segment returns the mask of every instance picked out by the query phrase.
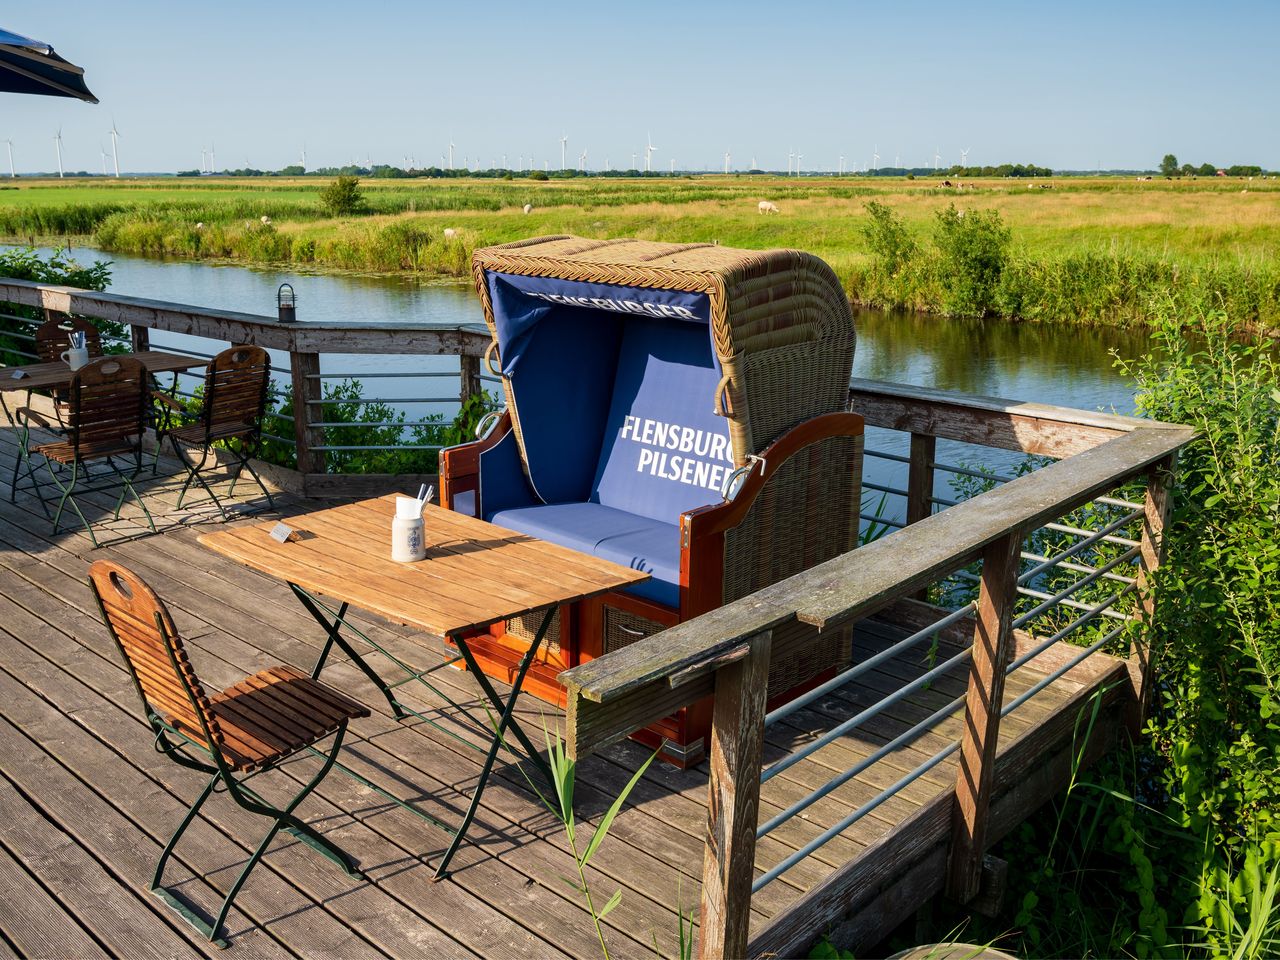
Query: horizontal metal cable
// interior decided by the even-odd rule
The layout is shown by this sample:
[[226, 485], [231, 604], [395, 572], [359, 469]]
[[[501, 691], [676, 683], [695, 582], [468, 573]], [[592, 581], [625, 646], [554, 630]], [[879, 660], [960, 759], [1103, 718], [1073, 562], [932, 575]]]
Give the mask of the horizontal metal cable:
[[261, 435], [263, 438], [285, 443], [292, 446], [296, 446], [296, 438], [286, 438], [263, 432]]
[[892, 487], [881, 485], [864, 479], [862, 483], [863, 488], [885, 493], [897, 495], [905, 497], [908, 496], [908, 491]]
[[[1040, 600], [1049, 599], [1052, 595], [1025, 586], [1021, 586], [1016, 589], [1019, 594]], [[981, 577], [964, 570], [959, 570], [949, 576], [962, 579], [969, 582], [980, 583]], [[1090, 609], [1089, 605], [1070, 599], [1058, 600], [1059, 604], [1077, 609], [1086, 610]], [[1126, 614], [1108, 610], [1105, 615], [1120, 619], [1129, 619]]]
[[845, 734], [903, 699], [909, 694], [923, 687], [971, 655], [971, 648], [966, 648], [940, 664], [934, 667], [919, 677], [878, 701], [762, 771], [761, 782], [766, 782]]
[[827, 795], [895, 750], [911, 742], [945, 718], [963, 704], [966, 695], [961, 695], [885, 744], [853, 766], [791, 805], [758, 828], [756, 834], [759, 839], [786, 822], [821, 798]]
[[885, 517], [881, 517], [865, 514], [860, 514], [860, 519], [877, 524], [882, 524], [901, 529], [907, 526], [906, 522], [901, 522]]
[[[1006, 669], [1006, 673], [1010, 673], [1036, 657], [1077, 630], [1086, 623], [1093, 619], [1134, 588], [1126, 588], [1067, 625], [1032, 649], [1026, 652], [1014, 660]], [[1124, 626], [1117, 626], [1116, 631], [1123, 630]]]
[[[1024, 584], [1054, 566], [1061, 560], [1068, 558], [1100, 541], [1115, 542], [1107, 539], [1114, 531], [1123, 527], [1141, 515], [1141, 511], [1134, 511], [1105, 526], [1097, 531], [1088, 533], [1085, 539], [1076, 543], [1047, 559], [1042, 563], [1019, 576], [1018, 584]], [[1126, 546], [1137, 546], [1136, 541], [1126, 541]]]
[[[439, 378], [443, 377], [456, 378], [460, 376], [460, 371], [429, 371], [425, 372], [407, 371], [397, 371], [393, 372], [371, 372], [337, 373], [324, 372], [317, 374], [306, 374], [307, 380], [347, 379], [408, 378], [429, 377]], [[389, 356], [400, 356], [398, 355], [385, 355]]]
[[757, 891], [851, 826], [905, 786], [935, 767], [959, 749], [960, 742], [956, 741], [936, 754], [877, 795], [765, 873], [752, 883], [752, 893]]
[[766, 715], [765, 720], [766, 727], [788, 716], [900, 653], [935, 635], [940, 631], [970, 615], [978, 607], [975, 601], [964, 606], [874, 655], [868, 659], [859, 662], [824, 683], [781, 706]]
[[360, 445], [316, 445], [308, 448], [315, 451], [398, 451], [421, 450], [438, 450], [443, 449], [443, 445], [394, 445], [390, 446]]
[[950, 473], [1003, 483], [1011, 482], [1018, 478], [999, 474], [984, 472], [980, 470], [935, 461], [928, 463], [930, 467]]
[[1122, 624], [1088, 647], [1082, 649], [1081, 654], [1077, 656], [1042, 679], [1014, 700], [1002, 708], [1001, 713], [1002, 717], [1013, 711], [1041, 691], [1109, 643], [1126, 628]]
[[[1054, 565], [1060, 568], [1085, 573], [1094, 573], [1098, 568], [1086, 564], [1073, 562], [1068, 560], [1056, 561]], [[1020, 555], [1021, 559], [1039, 562], [1051, 561], [1052, 558], [1026, 551], [1021, 551]], [[1124, 583], [1135, 583], [1135, 578], [1126, 576], [1112, 572], [1108, 572], [1103, 576], [1107, 579]]]
[[869, 448], [864, 448], [864, 455], [878, 459], [882, 459], [905, 464], [910, 464], [911, 462], [909, 457], [876, 450]]
[[441, 421], [433, 421], [397, 422], [393, 421], [373, 422], [359, 422], [323, 421], [319, 422], [309, 421], [307, 426], [322, 428], [363, 428], [368, 427], [372, 428], [399, 427], [409, 428], [420, 427], [436, 427], [443, 428], [449, 425]]
[[329, 404], [338, 405], [342, 404], [405, 403], [458, 403], [459, 396], [450, 397], [424, 397], [420, 398], [412, 397], [407, 398], [393, 397], [353, 398], [354, 399], [335, 398], [316, 400], [306, 400], [307, 404], [312, 406]]
[[1134, 558], [1139, 551], [1141, 547], [1133, 547], [1101, 568], [1089, 574], [1053, 595], [1031, 610], [1017, 617], [1012, 624], [1014, 628], [1019, 628], [1066, 597], [1080, 589], [1094, 582], [1115, 567]]
[[[1096, 532], [1057, 523], [1049, 523], [1044, 525], [1044, 529], [1090, 538]], [[1137, 546], [1139, 541], [1113, 535], [1109, 535], [1096, 538], [1106, 542], [1124, 546]], [[1128, 522], [1132, 522], [1132, 518]]]

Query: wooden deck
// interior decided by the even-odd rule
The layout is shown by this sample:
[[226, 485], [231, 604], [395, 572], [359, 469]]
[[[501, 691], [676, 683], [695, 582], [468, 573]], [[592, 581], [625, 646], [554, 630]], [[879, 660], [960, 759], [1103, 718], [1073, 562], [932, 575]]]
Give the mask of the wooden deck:
[[[143, 485], [162, 533], [139, 538], [136, 507], [106, 529], [125, 539], [95, 551], [81, 531], [51, 536], [49, 523], [31, 498], [0, 495], [0, 956], [218, 955], [146, 889], [162, 844], [200, 787], [199, 778], [155, 753], [129, 680], [93, 607], [85, 575], [90, 560], [107, 555], [135, 569], [166, 599], [208, 686], [221, 687], [277, 661], [308, 667], [322, 646], [316, 625], [285, 586], [201, 549], [195, 537], [220, 523], [207, 509], [176, 511], [171, 479]], [[371, 879], [357, 883], [290, 837], [279, 838], [240, 895], [227, 923], [231, 956], [598, 957], [592, 925], [564, 878], [575, 871], [559, 825], [540, 805], [515, 766], [502, 762], [449, 880], [433, 884], [431, 863], [445, 848], [448, 836], [335, 771], [298, 812], [354, 854]], [[763, 929], [838, 868], [856, 859], [860, 882], [843, 940], [871, 943], [942, 887], [956, 772], [954, 756], [890, 799], [752, 898], [752, 929]], [[596, 858], [592, 881], [604, 898], [621, 886], [623, 901], [604, 921], [616, 957], [674, 955], [679, 904], [697, 913], [707, 801], [706, 768], [682, 772], [656, 765], [645, 775]], [[1125, 663], [1096, 655], [1008, 716], [1002, 726], [992, 833], [1006, 833], [1051, 793], [1069, 765], [1078, 718], [1099, 688], [1109, 689], [1093, 749], [1102, 749], [1119, 724]], [[342, 759], [363, 775], [449, 821], [458, 821], [480, 767], [464, 724], [450, 737], [419, 722], [400, 723], [350, 664], [331, 661], [324, 678], [373, 708], [372, 718], [354, 723]], [[965, 668], [959, 668], [763, 786], [760, 812], [764, 820], [965, 691]], [[206, 909], [216, 904], [266, 826], [222, 798], [213, 798], [180, 844], [167, 877]], [[957, 715], [875, 765], [759, 842], [756, 870], [767, 869], [959, 736], [962, 717]], [[927, 670], [921, 650], [912, 659], [895, 659], [768, 731], [766, 764]], [[628, 742], [581, 762], [575, 803], [581, 820], [596, 821], [647, 754]], [[423, 667], [445, 656], [439, 641], [369, 617], [362, 626], [404, 659]], [[1006, 701], [1029, 688], [1062, 660], [1054, 649], [1009, 676]], [[855, 657], [864, 657], [902, 633], [894, 624], [868, 623], [858, 633]], [[465, 673], [445, 669], [435, 675], [455, 699], [479, 704], [478, 688]], [[557, 722], [556, 710], [526, 696], [519, 707], [527, 729]], [[0, 474], [7, 480], [15, 450], [13, 430], [0, 427]], [[297, 787], [316, 761], [300, 758], [277, 773]], [[408, 685], [400, 694], [419, 711], [438, 706]], [[280, 501], [282, 514], [306, 508], [300, 501]]]

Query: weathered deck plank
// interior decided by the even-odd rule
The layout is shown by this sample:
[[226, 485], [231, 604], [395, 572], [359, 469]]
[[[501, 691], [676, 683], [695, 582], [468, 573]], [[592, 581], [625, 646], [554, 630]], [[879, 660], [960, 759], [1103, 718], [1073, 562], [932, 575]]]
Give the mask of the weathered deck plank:
[[[170, 953], [203, 953], [199, 938], [145, 892], [159, 847], [198, 785], [193, 776], [153, 753], [133, 689], [97, 617], [84, 577], [90, 560], [107, 555], [137, 569], [167, 601], [209, 687], [223, 686], [276, 661], [308, 667], [320, 650], [320, 632], [284, 585], [201, 549], [194, 539], [216, 521], [208, 509], [176, 511], [176, 482], [163, 478], [142, 483], [163, 533], [141, 538], [136, 508], [111, 529], [124, 538], [96, 552], [82, 530], [52, 535], [48, 521], [28, 496], [0, 508], [0, 801], [44, 823], [51, 851], [109, 881], [123, 908], [76, 925], [49, 886], [13, 847], [8, 819], [0, 829], [0, 882], [9, 870], [17, 885], [10, 896], [49, 928], [48, 940], [0, 916], [0, 953], [128, 952], [141, 927]], [[301, 811], [352, 853], [370, 873], [370, 883], [356, 884], [292, 840], [278, 841], [243, 892], [229, 920], [232, 955], [584, 956], [599, 950], [577, 896], [560, 878], [574, 871], [559, 825], [538, 803], [518, 769], [504, 760], [484, 798], [477, 822], [448, 882], [432, 885], [430, 861], [446, 844], [447, 835], [335, 772]], [[698, 902], [707, 804], [707, 773], [654, 766], [642, 779], [594, 861], [591, 879], [598, 891], [624, 890], [623, 902], [604, 922], [617, 957], [652, 956], [655, 935], [664, 953], [674, 950], [677, 896], [687, 910]], [[751, 932], [784, 931], [805, 912], [794, 907], [809, 889], [846, 890], [855, 878], [860, 900], [899, 910], [908, 900], [892, 867], [903, 850], [917, 850], [925, 888], [936, 890], [933, 835], [946, 830], [955, 778], [955, 758], [933, 770], [754, 896]], [[419, 722], [397, 723], [360, 672], [342, 660], [331, 660], [324, 678], [368, 703], [374, 715], [353, 725], [344, 757], [354, 769], [448, 821], [456, 821], [479, 771], [475, 732], [455, 723], [448, 737]], [[967, 667], [961, 665], [763, 785], [760, 816], [772, 816], [963, 692]], [[875, 764], [757, 844], [757, 876], [955, 739], [963, 719], [957, 714]], [[263, 828], [253, 817], [216, 800], [207, 806], [177, 852], [171, 875], [198, 903], [213, 905]], [[767, 764], [928, 670], [923, 647], [883, 664], [769, 729], [763, 744]], [[1024, 774], [1037, 754], [1055, 751], [1095, 684], [1069, 681], [1045, 691], [1003, 720], [1000, 748]], [[586, 824], [599, 817], [648, 752], [624, 741], [580, 763], [576, 808]], [[445, 658], [440, 641], [356, 612], [353, 620], [389, 651], [421, 667]], [[461, 703], [478, 703], [478, 687], [466, 673], [446, 668], [435, 675], [437, 686]], [[526, 696], [517, 711], [530, 732], [561, 720], [557, 711]], [[855, 655], [868, 656], [896, 638], [890, 626], [859, 630]], [[1004, 829], [1014, 791], [1002, 766], [992, 830]], [[1008, 677], [1008, 696], [1020, 694], [1043, 675], [1031, 664]], [[6, 476], [14, 454], [12, 432], [0, 427], [0, 476]], [[412, 687], [400, 689], [406, 703], [425, 712], [440, 704]], [[297, 761], [276, 775], [296, 784], [308, 761]], [[100, 514], [114, 498], [99, 494], [88, 502]], [[282, 497], [282, 515], [306, 506]], [[64, 884], [83, 874], [59, 867]]]

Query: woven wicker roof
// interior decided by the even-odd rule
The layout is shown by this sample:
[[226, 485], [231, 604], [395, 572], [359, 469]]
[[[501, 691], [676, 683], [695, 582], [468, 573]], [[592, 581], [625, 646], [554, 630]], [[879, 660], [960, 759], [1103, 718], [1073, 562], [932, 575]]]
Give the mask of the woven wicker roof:
[[755, 251], [708, 244], [680, 244], [628, 239], [598, 240], [569, 236], [548, 236], [480, 249], [473, 255], [473, 271], [489, 328], [497, 337], [485, 274], [489, 271], [566, 280], [703, 293], [709, 297], [712, 332], [719, 363], [727, 375], [728, 416], [735, 457], [740, 462], [792, 426], [813, 416], [846, 407], [855, 336], [849, 301], [832, 269], [818, 257], [796, 250]]

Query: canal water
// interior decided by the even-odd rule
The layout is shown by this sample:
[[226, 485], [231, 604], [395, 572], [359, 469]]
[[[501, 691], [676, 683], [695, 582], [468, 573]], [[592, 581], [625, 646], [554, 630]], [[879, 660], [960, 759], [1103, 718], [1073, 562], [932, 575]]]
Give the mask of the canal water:
[[[1150, 349], [1146, 331], [944, 318], [915, 314], [862, 310], [857, 313], [858, 340], [854, 376], [961, 392], [1128, 414], [1133, 410], [1133, 386], [1115, 366], [1113, 356], [1136, 358]], [[308, 274], [265, 268], [145, 258], [81, 248], [72, 253], [81, 262], [110, 260], [114, 293], [274, 316], [277, 287], [290, 282], [297, 294], [299, 322], [387, 322], [452, 325], [483, 322], [478, 301], [470, 286], [417, 281], [411, 278], [333, 274]], [[345, 356], [323, 358], [325, 374], [356, 374], [457, 370], [454, 358]], [[447, 412], [456, 407], [454, 380], [436, 377], [429, 391], [443, 398], [435, 403], [401, 404], [412, 421], [427, 412]], [[365, 383], [365, 394], [396, 398], [423, 397], [423, 381], [380, 378]], [[209, 342], [165, 333], [153, 333], [153, 347], [177, 346], [210, 352]], [[868, 433], [868, 446], [903, 453], [904, 439]], [[871, 461], [867, 467], [879, 482], [900, 485], [899, 470]], [[939, 459], [972, 461], [976, 451], [949, 444]], [[1002, 469], [1011, 467], [1016, 457], [1000, 457], [990, 465]]]

